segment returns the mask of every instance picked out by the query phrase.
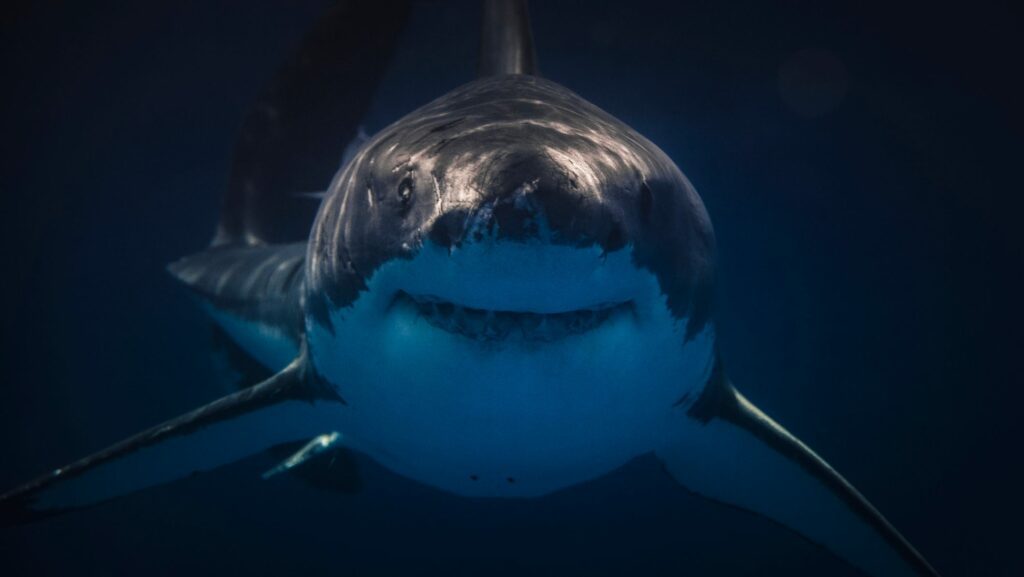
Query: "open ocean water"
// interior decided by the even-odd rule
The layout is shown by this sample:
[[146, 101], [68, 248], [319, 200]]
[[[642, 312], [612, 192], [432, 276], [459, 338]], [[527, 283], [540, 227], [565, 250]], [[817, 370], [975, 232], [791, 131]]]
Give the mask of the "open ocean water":
[[[536, 2], [530, 8], [541, 72], [628, 123], [665, 150], [697, 186], [715, 225], [719, 251], [715, 320], [729, 373], [747, 396], [832, 463], [946, 576], [1021, 575], [1021, 326], [1021, 114], [1015, 46], [1020, 20], [999, 4], [973, 3], [949, 8], [921, 2], [874, 6], [809, 2]], [[3, 303], [0, 393], [0, 489], [5, 489], [228, 392], [211, 352], [211, 322], [165, 270], [165, 264], [203, 248], [213, 232], [242, 115], [326, 4], [322, 2], [89, 2], [10, 4], [2, 25], [2, 197]], [[535, 500], [490, 501], [459, 498], [407, 481], [368, 461], [360, 462], [364, 490], [349, 496], [321, 491], [293, 478], [259, 479], [276, 461], [262, 454], [223, 469], [25, 527], [0, 529], [0, 575], [857, 575], [832, 556], [769, 521], [693, 497], [678, 488], [652, 459], [640, 459], [599, 480]], [[475, 2], [427, 2], [415, 9], [365, 124], [370, 132], [474, 77], [479, 13]]]

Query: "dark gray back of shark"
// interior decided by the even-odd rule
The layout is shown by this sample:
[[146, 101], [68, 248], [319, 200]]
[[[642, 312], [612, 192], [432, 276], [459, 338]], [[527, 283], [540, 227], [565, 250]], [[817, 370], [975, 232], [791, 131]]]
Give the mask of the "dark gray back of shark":
[[376, 0], [372, 2], [341, 0], [329, 8], [282, 66], [245, 115], [236, 144], [214, 244], [268, 244], [306, 241], [318, 204], [298, 193], [321, 191], [335, 173], [346, 146], [355, 138], [409, 13], [410, 0]]

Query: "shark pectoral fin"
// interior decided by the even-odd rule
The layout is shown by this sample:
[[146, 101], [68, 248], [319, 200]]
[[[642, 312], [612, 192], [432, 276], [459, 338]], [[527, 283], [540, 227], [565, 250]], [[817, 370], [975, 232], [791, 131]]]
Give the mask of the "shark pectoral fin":
[[774, 520], [833, 553], [867, 574], [876, 577], [903, 575], [939, 575], [928, 563], [858, 491], [813, 451], [758, 409], [723, 379], [713, 384], [680, 420], [679, 427], [657, 453], [671, 475], [684, 487], [701, 496], [738, 507]]
[[256, 386], [232, 394], [124, 440], [106, 449], [52, 472], [0, 497], [0, 526], [24, 523], [57, 513], [90, 505], [145, 488], [162, 484], [233, 462], [256, 452], [284, 442], [310, 438], [337, 423], [330, 418], [335, 416], [340, 399], [318, 391], [307, 383], [302, 356], [281, 372]]

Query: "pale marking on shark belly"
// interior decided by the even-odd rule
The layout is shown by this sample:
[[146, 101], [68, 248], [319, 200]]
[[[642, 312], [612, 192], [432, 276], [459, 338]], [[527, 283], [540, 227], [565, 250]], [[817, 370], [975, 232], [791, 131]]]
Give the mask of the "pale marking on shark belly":
[[[334, 334], [314, 321], [307, 325], [312, 358], [318, 372], [338, 387], [348, 404], [343, 431], [366, 441], [363, 451], [397, 473], [454, 493], [470, 496], [523, 497], [537, 496], [600, 476], [655, 448], [673, 414], [673, 406], [686, 391], [699, 391], [707, 379], [713, 347], [712, 326], [686, 341], [686, 319], [672, 318], [655, 276], [632, 265], [628, 249], [598, 259], [599, 251], [555, 245], [514, 245], [467, 248], [453, 260], [446, 251], [425, 246], [416, 258], [385, 263], [368, 282], [367, 289], [351, 307], [331, 311]], [[476, 309], [531, 311], [523, 314], [567, 314], [603, 303], [618, 303], [601, 323], [553, 340], [515, 338], [480, 339], [439, 327], [411, 301], [393, 303], [399, 290], [412, 294], [429, 294]]]
[[271, 371], [278, 372], [294, 360], [299, 351], [299, 344], [283, 331], [270, 325], [253, 320], [249, 320], [218, 308], [211, 304], [204, 302], [202, 305], [214, 321], [248, 354]]

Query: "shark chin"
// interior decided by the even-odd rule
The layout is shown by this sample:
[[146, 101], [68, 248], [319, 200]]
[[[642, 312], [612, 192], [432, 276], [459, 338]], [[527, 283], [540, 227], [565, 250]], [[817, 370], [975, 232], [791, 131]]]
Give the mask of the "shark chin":
[[[310, 359], [317, 372], [347, 402], [341, 426], [354, 445], [394, 472], [428, 485], [460, 495], [479, 497], [536, 497], [600, 476], [653, 448], [672, 420], [672, 404], [706, 382], [714, 365], [712, 326], [686, 341], [686, 322], [672, 317], [655, 277], [634, 265], [628, 249], [605, 255], [596, 249], [508, 242], [446, 249], [426, 244], [413, 259], [389, 261], [369, 279], [366, 291], [348, 307], [331, 309], [330, 329], [311, 319], [307, 325]], [[485, 262], [504, 273], [473, 275], [474, 265]], [[544, 262], [559, 274], [537, 275]]]

